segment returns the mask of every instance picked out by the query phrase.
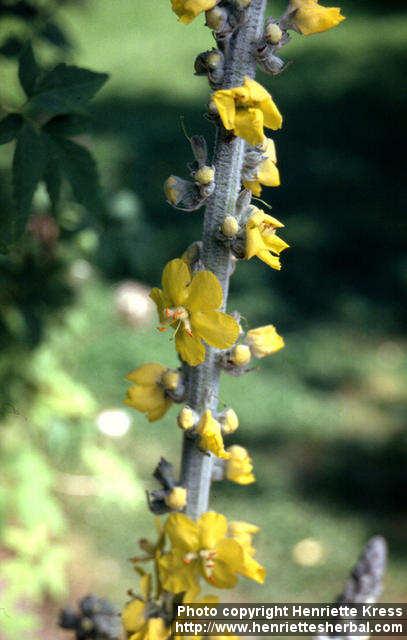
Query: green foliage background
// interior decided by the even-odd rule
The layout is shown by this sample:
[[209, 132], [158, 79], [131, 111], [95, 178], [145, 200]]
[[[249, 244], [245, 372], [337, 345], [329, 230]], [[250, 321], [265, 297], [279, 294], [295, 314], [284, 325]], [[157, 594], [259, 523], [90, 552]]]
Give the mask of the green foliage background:
[[[286, 338], [287, 348], [245, 377], [224, 380], [220, 401], [234, 406], [242, 422], [235, 440], [250, 448], [259, 482], [245, 489], [228, 483], [214, 485], [212, 506], [234, 519], [245, 518], [262, 526], [257, 553], [269, 571], [264, 588], [243, 581], [233, 598], [256, 601], [328, 601], [336, 595], [366, 539], [375, 532], [386, 535], [391, 553], [384, 600], [406, 600], [406, 522], [405, 484], [407, 379], [406, 318], [406, 222], [402, 206], [405, 183], [400, 153], [406, 132], [404, 80], [407, 19], [402, 2], [342, 2], [348, 18], [337, 30], [308, 38], [294, 38], [283, 54], [294, 63], [277, 79], [259, 78], [270, 89], [286, 120], [283, 129], [275, 135], [283, 186], [263, 192], [275, 215], [286, 223], [285, 237], [292, 247], [283, 258], [284, 270], [278, 274], [256, 263], [239, 264], [233, 282], [230, 308], [238, 308], [251, 325], [273, 321]], [[181, 214], [165, 205], [161, 184], [170, 173], [184, 174], [190, 151], [179, 122], [182, 115], [187, 131], [212, 137], [211, 125], [202, 117], [209, 92], [204, 79], [192, 76], [194, 56], [213, 44], [200, 19], [187, 28], [177, 23], [166, 2], [132, 1], [109, 3], [90, 0], [58, 5], [54, 14], [72, 44], [61, 53], [40, 40], [34, 44], [44, 64], [62, 60], [111, 75], [93, 106], [93, 137], [81, 137], [98, 161], [108, 206], [97, 215], [72, 202], [68, 187], [58, 219], [59, 238], [50, 245], [31, 233], [0, 262], [1, 430], [0, 485], [0, 638], [59, 638], [54, 626], [57, 606], [91, 590], [122, 604], [127, 589], [138, 585], [127, 559], [135, 553], [138, 538], [151, 533], [152, 519], [145, 509], [144, 488], [154, 486], [149, 474], [160, 455], [179, 461], [180, 435], [175, 426], [175, 407], [162, 422], [149, 425], [140, 414], [132, 414], [130, 433], [117, 440], [99, 433], [94, 419], [102, 409], [120, 408], [126, 386], [124, 374], [142, 362], [156, 360], [171, 365], [177, 363], [169, 338], [156, 333], [154, 318], [136, 329], [125, 324], [116, 309], [115, 285], [130, 278], [149, 287], [158, 282], [163, 265], [200, 234], [203, 213]], [[14, 209], [9, 195], [12, 143], [0, 148], [0, 214], [4, 220]], [[0, 104], [19, 104], [15, 60], [0, 58]], [[297, 564], [292, 548], [304, 538], [315, 538], [324, 550], [321, 562], [311, 567]], [[42, 189], [35, 196], [34, 213], [47, 216], [50, 206]], [[0, 16], [0, 38], [14, 28]]]

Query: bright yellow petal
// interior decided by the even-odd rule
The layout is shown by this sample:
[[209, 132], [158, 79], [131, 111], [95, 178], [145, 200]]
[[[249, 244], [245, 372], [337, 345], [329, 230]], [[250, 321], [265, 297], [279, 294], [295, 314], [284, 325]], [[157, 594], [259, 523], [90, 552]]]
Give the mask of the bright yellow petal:
[[199, 587], [197, 562], [186, 564], [184, 561], [184, 552], [177, 549], [174, 550], [161, 556], [158, 561], [160, 580], [163, 588], [173, 593], [189, 592]]
[[194, 275], [189, 289], [188, 298], [185, 305], [189, 311], [200, 311], [213, 309], [217, 309], [222, 305], [223, 295], [222, 288], [218, 279], [211, 271], [201, 271]]
[[264, 126], [273, 130], [280, 129], [283, 121], [282, 116], [273, 100], [271, 96], [267, 96], [269, 97], [261, 103], [260, 107], [264, 116]]
[[188, 290], [187, 288], [190, 283], [191, 279], [190, 271], [186, 263], [180, 259], [174, 259], [167, 263], [164, 269], [162, 277], [162, 284], [164, 296], [169, 298], [173, 306], [182, 306], [188, 295]]
[[234, 131], [235, 135], [245, 139], [250, 145], [255, 146], [262, 143], [264, 139], [264, 133], [263, 126], [264, 120], [262, 111], [258, 108], [249, 107], [251, 108], [241, 108], [236, 111], [234, 125]]
[[267, 264], [267, 265], [276, 270], [281, 270], [281, 263], [278, 257], [271, 254], [270, 252], [266, 251], [262, 251], [257, 254], [259, 259], [260, 259]]
[[126, 395], [125, 404], [132, 407], [141, 412], [146, 414], [150, 422], [160, 419], [164, 415], [171, 405], [172, 401], [164, 395], [163, 390], [155, 385], [147, 386], [136, 385], [129, 388]]
[[250, 100], [253, 103], [259, 103], [263, 101], [269, 99], [270, 95], [266, 89], [259, 83], [247, 76], [244, 79], [244, 87], [247, 89]]
[[240, 332], [240, 327], [236, 320], [231, 316], [222, 312], [216, 311], [196, 311], [191, 316], [191, 323], [194, 331], [211, 346], [221, 349], [225, 349], [233, 345], [236, 341]]
[[236, 574], [243, 568], [243, 553], [241, 547], [235, 540], [225, 538], [219, 542], [216, 548], [216, 553], [213, 571], [209, 581], [218, 588], [233, 588], [237, 582], [237, 578]]
[[243, 560], [242, 565], [239, 570], [240, 574], [257, 582], [263, 584], [265, 580], [266, 571], [264, 567], [258, 562], [248, 553], [245, 551], [243, 551]]
[[230, 130], [234, 128], [236, 108], [235, 107], [235, 102], [232, 89], [228, 89], [226, 90], [219, 90], [214, 92], [213, 96], [213, 100], [222, 122], [225, 129]]
[[195, 336], [191, 336], [181, 327], [178, 331], [175, 337], [175, 346], [182, 360], [191, 366], [197, 366], [205, 361], [206, 353], [205, 348], [199, 337]]
[[212, 415], [211, 410], [206, 410], [202, 416], [200, 422], [199, 422], [197, 431], [200, 437], [199, 445], [202, 450], [211, 452], [219, 458], [228, 459], [231, 455], [225, 451], [221, 430], [221, 425]]
[[137, 384], [142, 385], [153, 385], [157, 383], [167, 368], [162, 365], [158, 363], [146, 363], [137, 368], [131, 372], [126, 376], [126, 379]]
[[214, 512], [206, 512], [199, 518], [197, 523], [198, 525], [200, 537], [200, 547], [204, 549], [214, 549], [217, 544], [224, 538], [225, 538], [228, 530], [228, 525], [226, 517], [222, 514]]
[[321, 5], [315, 0], [293, 0], [291, 3], [291, 9], [297, 9], [294, 15], [293, 21], [300, 32], [304, 35], [310, 35], [322, 32], [334, 27], [341, 23], [346, 18], [340, 14], [340, 8], [334, 7], [325, 7]]
[[165, 624], [163, 618], [159, 617], [156, 617], [148, 619], [145, 631], [143, 636], [143, 640], [167, 640], [171, 633], [170, 627]]
[[265, 247], [263, 239], [259, 229], [255, 227], [250, 228], [247, 224], [246, 233], [246, 249], [245, 258], [248, 260], [257, 255], [261, 252], [265, 250]]
[[244, 181], [243, 184], [244, 188], [251, 191], [254, 196], [259, 197], [261, 194], [262, 190], [260, 182], [256, 181]]
[[255, 482], [255, 477], [253, 473], [253, 464], [250, 456], [245, 448], [237, 445], [233, 445], [226, 450], [232, 455], [226, 464], [226, 475], [227, 479], [241, 485], [246, 485]]
[[267, 159], [261, 163], [257, 171], [257, 178], [260, 183], [266, 186], [275, 187], [280, 186], [280, 178], [279, 171], [277, 167], [271, 159]]
[[266, 233], [262, 235], [266, 248], [275, 253], [279, 255], [282, 251], [288, 248], [290, 246], [286, 242], [274, 233], [268, 234]]
[[274, 325], [267, 325], [265, 326], [256, 328], [248, 331], [246, 337], [247, 343], [249, 346], [254, 357], [261, 358], [275, 353], [284, 347], [284, 340], [277, 332]]
[[125, 629], [128, 633], [132, 633], [136, 632], [144, 625], [145, 621], [144, 613], [145, 611], [145, 604], [142, 600], [134, 599], [125, 606], [122, 612], [122, 622]]
[[180, 513], [172, 513], [169, 516], [165, 525], [165, 531], [168, 536], [173, 547], [178, 548], [186, 552], [195, 551], [199, 548], [199, 533], [197, 523], [184, 514]]

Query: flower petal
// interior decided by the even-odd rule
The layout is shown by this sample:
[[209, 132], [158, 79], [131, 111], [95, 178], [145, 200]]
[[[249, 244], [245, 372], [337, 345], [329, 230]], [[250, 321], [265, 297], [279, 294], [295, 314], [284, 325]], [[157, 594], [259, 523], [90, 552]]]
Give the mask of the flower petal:
[[189, 592], [196, 589], [199, 585], [198, 581], [199, 577], [197, 563], [193, 562], [186, 564], [183, 559], [185, 554], [180, 549], [175, 549], [161, 556], [158, 561], [160, 580], [163, 588], [173, 593]]
[[225, 129], [230, 130], [234, 129], [235, 115], [236, 111], [233, 90], [229, 89], [224, 90], [219, 90], [213, 93], [213, 99], [214, 102]]
[[156, 385], [144, 385], [146, 386], [136, 385], [128, 388], [125, 404], [132, 407], [141, 412], [146, 414], [150, 422], [157, 420], [163, 416], [172, 404], [171, 400], [165, 396], [163, 390]]
[[236, 135], [244, 139], [253, 146], [255, 146], [262, 143], [265, 137], [263, 127], [264, 120], [262, 111], [258, 108], [249, 107], [251, 108], [241, 108], [236, 111], [234, 123], [234, 131]]
[[221, 349], [225, 349], [233, 345], [236, 341], [240, 332], [240, 327], [236, 320], [231, 316], [225, 313], [217, 311], [205, 311], [207, 312], [195, 311], [191, 316], [191, 324], [195, 332], [211, 346]]
[[203, 344], [198, 336], [189, 335], [182, 326], [178, 331], [175, 337], [175, 342], [176, 348], [182, 360], [191, 366], [197, 366], [205, 361], [206, 352]]
[[265, 579], [266, 572], [264, 567], [258, 562], [247, 552], [243, 550], [243, 560], [242, 565], [239, 570], [240, 574], [257, 582], [263, 585]]
[[217, 544], [224, 538], [225, 538], [228, 530], [228, 525], [226, 517], [222, 514], [214, 512], [207, 512], [200, 516], [197, 523], [198, 525], [200, 536], [200, 547], [204, 549], [214, 549]]
[[263, 239], [259, 229], [256, 227], [249, 228], [251, 227], [247, 224], [246, 235], [246, 249], [245, 258], [248, 260], [255, 256], [259, 254], [260, 251], [264, 251], [265, 247]]
[[254, 196], [259, 197], [261, 194], [262, 188], [261, 190], [261, 185], [259, 181], [244, 181], [243, 185], [245, 189], [250, 190]]
[[132, 633], [136, 632], [144, 625], [145, 621], [144, 613], [145, 611], [145, 602], [139, 599], [135, 599], [130, 602], [126, 604], [122, 612], [122, 622], [125, 629], [128, 633]]
[[142, 385], [153, 385], [157, 383], [167, 368], [162, 365], [158, 363], [145, 363], [131, 372], [126, 376], [126, 379], [137, 384]]
[[188, 290], [187, 288], [191, 281], [191, 276], [190, 271], [186, 263], [180, 259], [174, 259], [167, 263], [162, 274], [162, 284], [164, 296], [168, 298], [173, 306], [182, 306], [188, 295]]
[[195, 551], [199, 548], [199, 533], [197, 523], [184, 514], [180, 513], [172, 513], [169, 516], [165, 525], [165, 531], [171, 542], [172, 546], [186, 552]]
[[188, 298], [185, 304], [189, 311], [202, 311], [208, 309], [217, 309], [222, 305], [223, 295], [222, 288], [218, 279], [211, 271], [200, 271], [193, 276], [189, 289]]
[[215, 586], [219, 588], [232, 588], [236, 585], [237, 581], [236, 573], [243, 568], [243, 555], [242, 548], [235, 540], [225, 538], [216, 546], [216, 554], [213, 572], [210, 578], [210, 582]]
[[263, 113], [264, 117], [264, 126], [273, 130], [280, 129], [283, 121], [282, 116], [273, 100], [270, 95], [261, 103], [260, 107]]

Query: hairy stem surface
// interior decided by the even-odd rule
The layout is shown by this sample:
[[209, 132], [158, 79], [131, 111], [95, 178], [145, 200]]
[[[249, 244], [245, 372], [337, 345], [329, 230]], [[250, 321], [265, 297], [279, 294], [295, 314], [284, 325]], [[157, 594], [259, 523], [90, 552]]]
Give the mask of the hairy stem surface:
[[[241, 188], [241, 174], [244, 157], [245, 143], [241, 138], [232, 137], [219, 125], [217, 131], [214, 158], [216, 187], [214, 193], [208, 201], [204, 217], [202, 256], [203, 264], [216, 275], [222, 285], [223, 293], [223, 308], [226, 308], [231, 270], [231, 257], [229, 249], [216, 240], [216, 234], [226, 215], [233, 215], [237, 198]], [[253, 53], [254, 43], [260, 38], [263, 28], [266, 0], [253, 0], [247, 11], [247, 19], [232, 38], [225, 63], [225, 72], [223, 88], [242, 85], [244, 76], [255, 77], [256, 65]], [[184, 435], [181, 470], [181, 481], [188, 491], [187, 515], [196, 518], [208, 509], [213, 458], [212, 454], [203, 453], [198, 449], [196, 440]], [[207, 346], [206, 360], [201, 366], [186, 368], [187, 403], [200, 414], [207, 409], [215, 411], [218, 403], [218, 397], [220, 370], [216, 360], [216, 349]]]

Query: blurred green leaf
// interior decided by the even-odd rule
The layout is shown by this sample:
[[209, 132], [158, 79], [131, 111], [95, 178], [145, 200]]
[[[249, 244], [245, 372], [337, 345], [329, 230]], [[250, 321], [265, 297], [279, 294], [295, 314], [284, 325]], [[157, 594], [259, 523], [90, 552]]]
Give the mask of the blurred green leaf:
[[70, 184], [74, 196], [77, 202], [93, 213], [100, 213], [103, 208], [103, 202], [96, 164], [90, 152], [83, 146], [69, 140], [60, 137], [52, 136], [52, 139], [58, 152], [59, 163], [63, 174]]
[[31, 43], [28, 43], [22, 51], [19, 57], [18, 77], [21, 85], [28, 98], [31, 97], [34, 92], [36, 82], [40, 74], [40, 69], [37, 63]]
[[11, 141], [15, 138], [19, 131], [23, 123], [23, 119], [22, 116], [16, 113], [8, 114], [4, 119], [0, 121], [0, 145], [5, 144]]
[[49, 113], [62, 114], [82, 110], [90, 99], [98, 92], [108, 79], [108, 75], [104, 73], [99, 73], [74, 66], [69, 66], [65, 64], [59, 64], [54, 68], [43, 76], [36, 84], [35, 93], [32, 97], [27, 108], [34, 110], [43, 110]]
[[39, 34], [42, 39], [55, 46], [59, 48], [67, 50], [71, 48], [71, 45], [64, 32], [57, 24], [48, 21]]
[[48, 133], [55, 135], [63, 136], [67, 137], [82, 134], [89, 128], [90, 118], [82, 114], [68, 114], [66, 115], [60, 115], [53, 118], [47, 122], [43, 129]]
[[43, 177], [50, 201], [52, 211], [55, 213], [58, 207], [60, 198], [62, 183], [62, 176], [59, 164], [58, 151], [50, 138], [46, 135], [47, 153], [47, 163]]
[[46, 148], [42, 135], [29, 123], [25, 123], [17, 137], [17, 142], [13, 160], [13, 191], [16, 208], [16, 216], [12, 221], [12, 230], [15, 236], [19, 235], [24, 231], [26, 223], [31, 211], [32, 199], [36, 188], [43, 175], [46, 164]]

